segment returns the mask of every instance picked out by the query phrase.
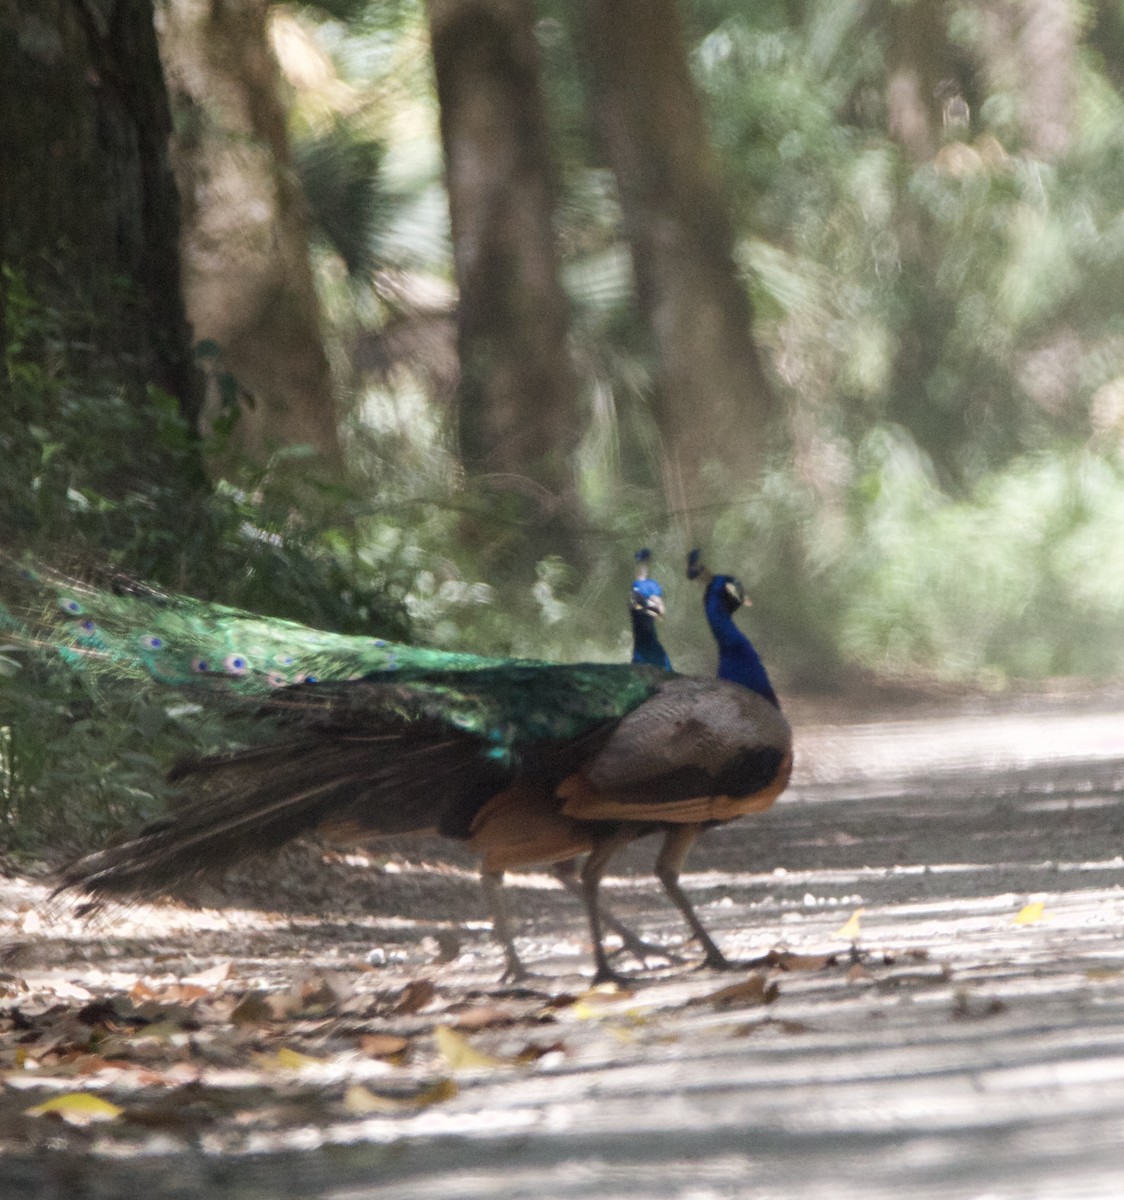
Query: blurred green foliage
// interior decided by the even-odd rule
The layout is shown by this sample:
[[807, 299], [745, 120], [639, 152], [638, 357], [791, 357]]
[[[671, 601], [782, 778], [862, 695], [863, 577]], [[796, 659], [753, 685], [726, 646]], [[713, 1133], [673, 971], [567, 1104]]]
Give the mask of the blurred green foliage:
[[[210, 486], [202, 473], [202, 450], [173, 397], [137, 386], [126, 367], [99, 352], [101, 310], [49, 263], [38, 274], [58, 281], [58, 287], [33, 289], [21, 271], [3, 268], [6, 345], [0, 413], [0, 511], [5, 515], [1, 547], [8, 554], [29, 550], [49, 562], [85, 574], [117, 570], [196, 595], [337, 629], [408, 637], [406, 598], [413, 574], [391, 551], [379, 561], [358, 555], [346, 524], [346, 494], [322, 494], [318, 511], [311, 482], [259, 470], [242, 489]], [[66, 848], [154, 809], [161, 791], [162, 765], [193, 749], [222, 745], [228, 735], [181, 697], [74, 676], [0, 648], [0, 841], [10, 846]], [[292, 488], [301, 483], [299, 509]]]
[[[671, 601], [665, 640], [683, 669], [710, 670], [713, 654], [679, 565], [693, 540], [702, 540], [715, 567], [743, 574], [756, 604], [745, 619], [780, 676], [795, 687], [844, 687], [853, 668], [897, 678], [989, 680], [1076, 674], [1105, 677], [1124, 667], [1124, 626], [1119, 601], [1124, 545], [1114, 534], [1124, 508], [1124, 227], [1119, 210], [1124, 162], [1124, 105], [1110, 61], [1116, 24], [1092, 22], [1070, 66], [1073, 113], [1069, 150], [1047, 161], [1026, 150], [1013, 117], [1020, 97], [988, 89], [983, 63], [993, 48], [970, 6], [947, 5], [949, 43], [959, 60], [978, 64], [963, 82], [975, 109], [969, 135], [918, 166], [889, 137], [886, 95], [891, 50], [885, 8], [866, 0], [683, 0], [691, 53], [739, 231], [739, 262], [756, 307], [757, 331], [785, 395], [787, 442], [758, 484], [747, 487], [735, 463], [713, 463], [713, 481], [726, 502], [697, 511], [668, 512], [660, 490], [660, 442], [648, 405], [655, 369], [632, 302], [630, 267], [614, 191], [595, 138], [575, 5], [541, 0], [538, 32], [560, 178], [558, 234], [573, 311], [573, 351], [586, 386], [589, 418], [579, 457], [592, 566], [576, 579], [563, 563], [543, 564], [536, 584], [493, 575], [489, 545], [512, 534], [491, 497], [464, 491], [449, 453], [447, 420], [416, 360], [402, 359], [390, 374], [355, 377], [351, 450], [386, 508], [426, 506], [424, 522], [390, 521], [448, 559], [448, 587], [463, 577], [487, 579], [494, 603], [450, 609], [439, 620], [440, 637], [490, 651], [603, 657], [626, 654], [622, 600], [634, 548], [649, 543]], [[395, 117], [384, 115], [383, 188], [395, 190], [378, 266], [446, 284], [450, 274], [444, 211], [430, 199], [440, 149], [428, 77], [398, 75]], [[388, 78], [359, 64], [399, 62], [386, 45], [410, 46], [424, 28], [423, 8], [380, 31], [374, 4], [362, 24], [332, 25], [326, 44], [347, 84], [383, 96]], [[373, 332], [433, 315], [377, 299], [366, 306], [329, 304], [334, 328]], [[472, 540], [464, 540], [463, 510], [474, 513]], [[332, 295], [331, 264], [321, 263], [327, 294]]]

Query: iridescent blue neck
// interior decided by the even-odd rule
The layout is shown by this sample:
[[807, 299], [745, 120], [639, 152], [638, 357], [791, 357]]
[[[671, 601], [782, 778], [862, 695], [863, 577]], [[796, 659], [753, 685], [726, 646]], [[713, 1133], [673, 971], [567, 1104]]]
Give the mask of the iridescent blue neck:
[[659, 640], [656, 629], [655, 619], [650, 613], [634, 608], [631, 612], [633, 643], [632, 663], [658, 666], [666, 670], [671, 670], [669, 656]]
[[749, 688], [779, 708], [779, 702], [760, 657], [748, 638], [736, 625], [723, 600], [726, 578], [718, 575], [709, 583], [705, 597], [705, 610], [708, 622], [719, 648], [718, 678]]

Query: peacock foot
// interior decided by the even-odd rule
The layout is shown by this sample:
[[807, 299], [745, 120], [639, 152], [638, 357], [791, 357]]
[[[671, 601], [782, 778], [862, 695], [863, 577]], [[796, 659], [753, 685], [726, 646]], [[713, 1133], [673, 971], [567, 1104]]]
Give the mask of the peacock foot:
[[636, 980], [620, 974], [605, 964], [597, 968], [590, 984], [591, 988], [603, 985], [610, 985], [625, 989], [635, 986]]
[[649, 942], [631, 933], [627, 935], [617, 932], [621, 945], [609, 951], [610, 958], [629, 953], [646, 968], [651, 965], [649, 960], [661, 960], [667, 965], [681, 965], [686, 960], [667, 947]]

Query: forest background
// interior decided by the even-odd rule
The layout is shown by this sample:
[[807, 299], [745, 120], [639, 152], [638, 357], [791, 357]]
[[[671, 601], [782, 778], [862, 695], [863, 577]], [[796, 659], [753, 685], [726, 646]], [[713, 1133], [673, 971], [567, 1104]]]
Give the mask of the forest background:
[[[0, 249], [3, 253], [0, 504], [7, 547], [326, 627], [491, 654], [624, 661], [630, 652], [625, 602], [635, 548], [649, 546], [670, 607], [663, 636], [678, 670], [711, 672], [713, 653], [682, 563], [693, 544], [748, 586], [752, 633], [783, 690], [853, 694], [886, 680], [998, 689], [1013, 681], [1117, 676], [1124, 661], [1124, 7], [1114, 0], [334, 0], [312, 5], [210, 0], [5, 0], [0, 1]], [[12, 848], [72, 847], [160, 806], [159, 766], [184, 748], [216, 746], [228, 735], [189, 705], [79, 677], [60, 678], [0, 656], [0, 837]]]

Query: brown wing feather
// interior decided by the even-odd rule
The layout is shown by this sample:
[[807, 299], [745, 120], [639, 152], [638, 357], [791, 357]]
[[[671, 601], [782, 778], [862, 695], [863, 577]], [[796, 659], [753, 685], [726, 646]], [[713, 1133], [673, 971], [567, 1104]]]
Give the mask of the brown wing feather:
[[620, 721], [607, 743], [580, 772], [595, 790], [620, 796], [634, 794], [645, 801], [657, 797], [668, 802], [721, 791], [731, 795], [746, 795], [768, 785], [791, 748], [791, 729], [780, 711], [762, 697], [742, 687], [720, 681], [672, 676], [662, 685], [658, 693]]

